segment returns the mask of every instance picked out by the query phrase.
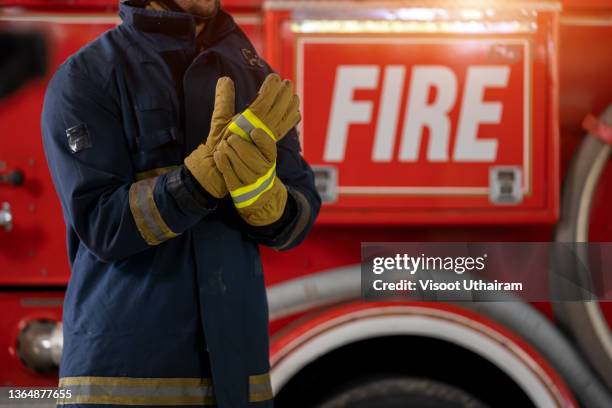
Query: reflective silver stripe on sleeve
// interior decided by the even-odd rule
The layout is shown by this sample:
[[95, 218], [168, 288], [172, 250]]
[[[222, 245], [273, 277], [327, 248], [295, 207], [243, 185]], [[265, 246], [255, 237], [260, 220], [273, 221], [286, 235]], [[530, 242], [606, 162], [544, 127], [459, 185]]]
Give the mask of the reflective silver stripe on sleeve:
[[153, 197], [153, 193], [158, 177], [154, 177], [138, 181], [132, 184], [129, 193], [129, 205], [138, 230], [145, 241], [150, 245], [157, 245], [165, 241], [178, 235], [169, 228], [161, 216]]
[[286, 241], [279, 246], [273, 249], [282, 250], [286, 248], [293, 243], [296, 239], [304, 230], [308, 225], [309, 219], [310, 221], [311, 209], [310, 204], [303, 194], [295, 189], [291, 188], [287, 190], [296, 201], [300, 209], [300, 213], [299, 218]]

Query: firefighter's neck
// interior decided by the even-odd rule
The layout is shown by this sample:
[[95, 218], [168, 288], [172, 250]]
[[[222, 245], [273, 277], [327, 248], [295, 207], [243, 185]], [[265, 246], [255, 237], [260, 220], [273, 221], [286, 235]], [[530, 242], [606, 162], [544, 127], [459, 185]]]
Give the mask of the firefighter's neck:
[[[146, 8], [154, 10], [163, 11], [170, 11], [170, 10], [166, 5], [161, 2], [154, 0], [150, 2], [149, 2]], [[202, 21], [198, 19], [196, 25], [196, 31], [195, 33], [197, 37], [200, 33], [201, 33], [205, 26], [205, 22]]]

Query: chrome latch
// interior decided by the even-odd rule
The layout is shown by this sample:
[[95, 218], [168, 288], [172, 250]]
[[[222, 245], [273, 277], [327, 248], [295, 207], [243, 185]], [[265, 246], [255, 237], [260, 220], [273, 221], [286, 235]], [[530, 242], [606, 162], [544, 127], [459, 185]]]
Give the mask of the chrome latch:
[[315, 180], [315, 187], [320, 196], [323, 203], [332, 203], [337, 201], [337, 186], [338, 182], [337, 175], [337, 169], [333, 166], [312, 166]]
[[13, 226], [13, 218], [11, 210], [10, 205], [7, 201], [2, 204], [2, 209], [0, 209], [0, 227], [3, 227], [5, 231], [9, 232], [12, 230]]
[[518, 166], [494, 166], [490, 168], [489, 175], [489, 201], [495, 204], [516, 204], [521, 203], [523, 199], [522, 182], [522, 169]]

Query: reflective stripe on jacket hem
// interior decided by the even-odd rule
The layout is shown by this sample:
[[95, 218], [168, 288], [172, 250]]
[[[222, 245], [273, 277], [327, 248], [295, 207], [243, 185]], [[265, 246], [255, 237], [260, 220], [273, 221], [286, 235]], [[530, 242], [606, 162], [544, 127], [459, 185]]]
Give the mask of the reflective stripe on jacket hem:
[[271, 385], [270, 374], [266, 372], [266, 374], [251, 376], [249, 378], [249, 402], [259, 402], [269, 400], [273, 398], [273, 394]]
[[140, 406], [205, 405], [215, 405], [216, 401], [211, 378], [140, 378], [118, 377], [66, 377], [60, 379], [59, 387], [66, 391], [66, 397], [57, 400], [58, 405], [87, 404], [132, 405]]
[[[66, 391], [65, 397], [57, 400], [57, 405], [92, 404], [151, 406], [193, 405], [216, 405], [216, 401], [212, 379], [208, 378], [141, 378], [119, 377], [64, 377], [59, 380], [59, 389]], [[249, 402], [260, 402], [273, 398], [270, 377], [269, 373], [249, 377]]]

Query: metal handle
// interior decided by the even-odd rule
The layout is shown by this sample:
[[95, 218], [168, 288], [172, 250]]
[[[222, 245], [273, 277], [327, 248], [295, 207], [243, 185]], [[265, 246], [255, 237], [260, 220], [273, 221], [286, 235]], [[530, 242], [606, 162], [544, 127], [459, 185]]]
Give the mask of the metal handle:
[[10, 205], [7, 201], [2, 204], [2, 209], [0, 209], [0, 227], [1, 227], [5, 228], [3, 229], [8, 232], [12, 230], [13, 226], [13, 218], [11, 210]]

